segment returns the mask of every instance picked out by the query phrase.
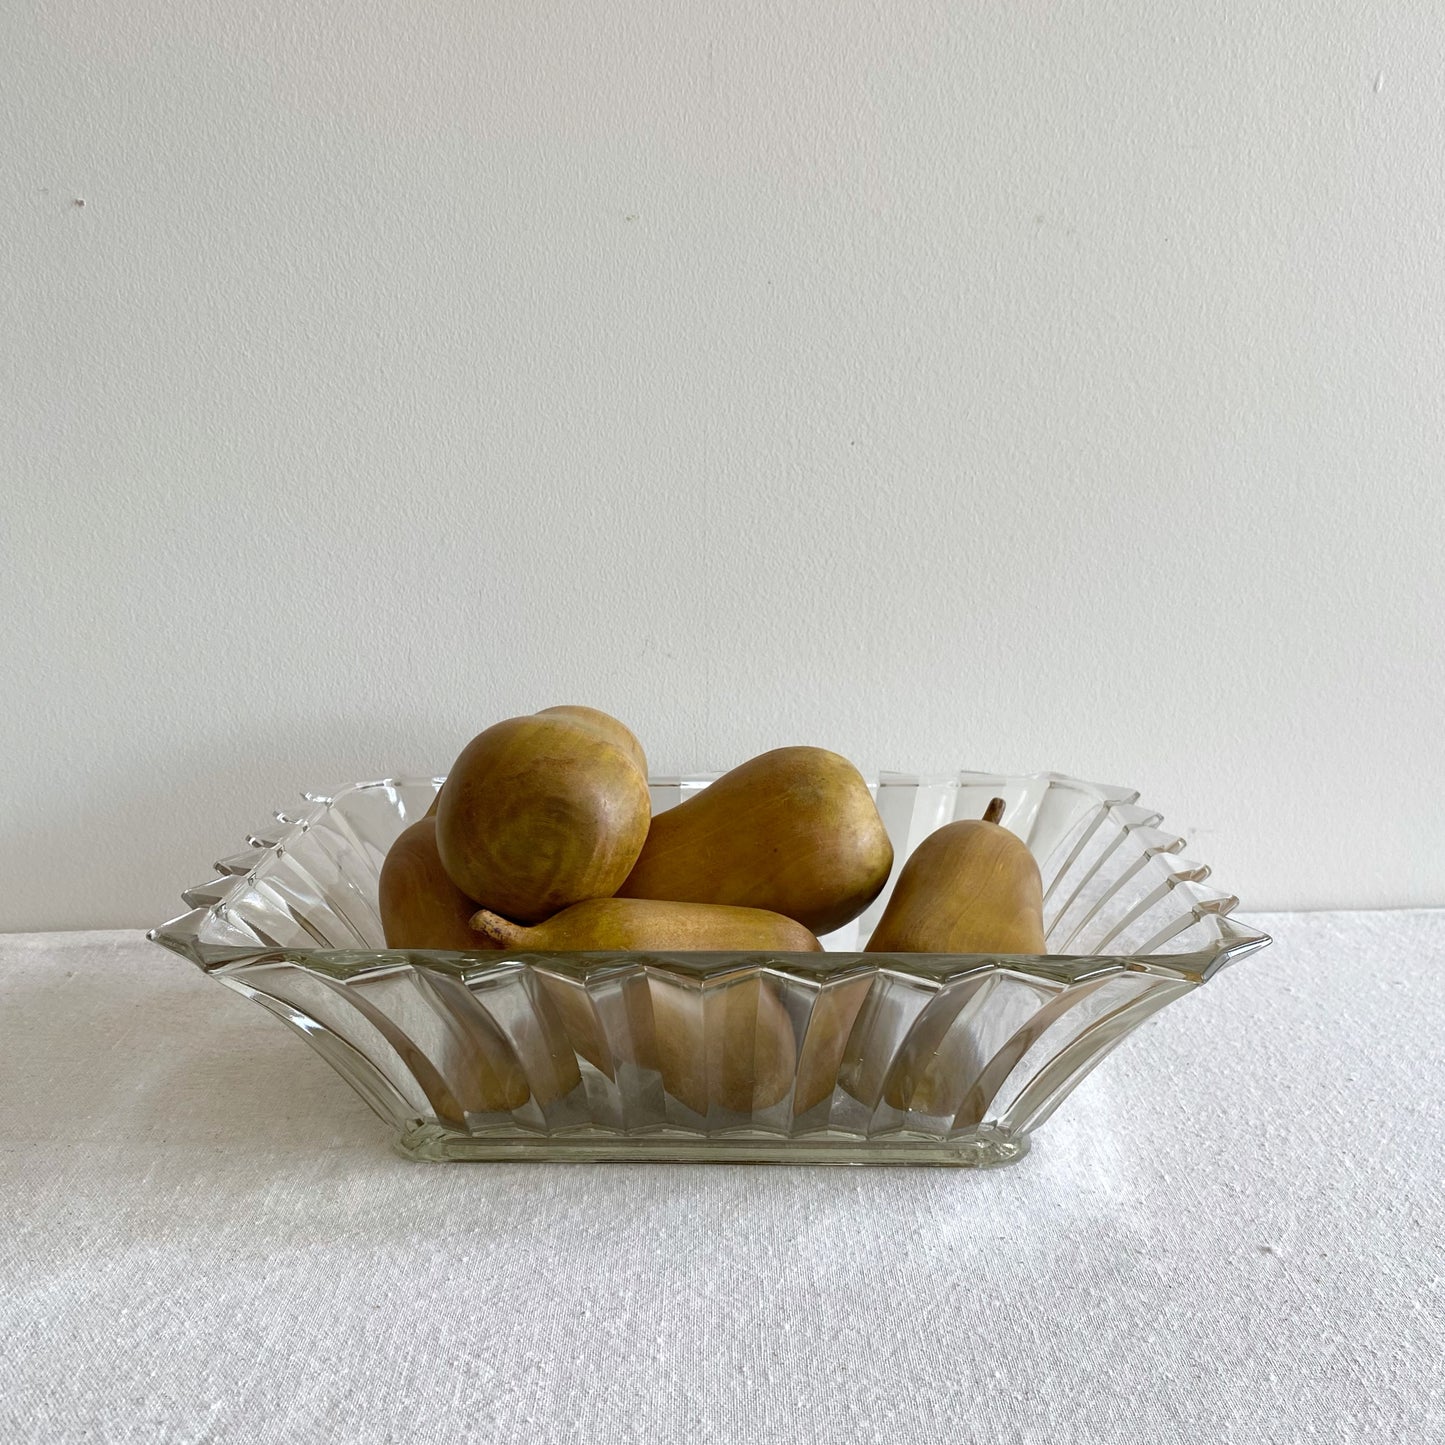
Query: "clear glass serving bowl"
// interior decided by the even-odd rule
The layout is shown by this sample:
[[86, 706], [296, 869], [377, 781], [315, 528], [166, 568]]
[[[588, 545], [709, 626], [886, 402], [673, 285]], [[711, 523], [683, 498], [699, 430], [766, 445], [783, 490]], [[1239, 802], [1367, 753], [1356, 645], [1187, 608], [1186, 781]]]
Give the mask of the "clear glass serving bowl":
[[[1111, 1048], [1153, 1012], [1270, 940], [1227, 917], [1237, 899], [1204, 885], [1209, 869], [1182, 856], [1183, 845], [1131, 791], [1051, 774], [1012, 777], [963, 772], [942, 778], [883, 773], [873, 791], [897, 853], [888, 888], [858, 921], [823, 939], [827, 954], [442, 952], [386, 949], [377, 907], [378, 872], [394, 837], [428, 810], [442, 778], [390, 778], [316, 796], [249, 835], [248, 850], [214, 865], [219, 876], [183, 893], [189, 911], [148, 935], [267, 1009], [302, 1035], [394, 1129], [401, 1152], [422, 1160], [638, 1160], [1001, 1165], [1022, 1156], [1032, 1133]], [[905, 858], [929, 832], [956, 819], [981, 817], [994, 796], [1005, 799], [1004, 823], [1027, 842], [1042, 868], [1048, 956], [862, 953]], [[713, 780], [697, 776], [652, 781], [654, 812], [675, 805]]]

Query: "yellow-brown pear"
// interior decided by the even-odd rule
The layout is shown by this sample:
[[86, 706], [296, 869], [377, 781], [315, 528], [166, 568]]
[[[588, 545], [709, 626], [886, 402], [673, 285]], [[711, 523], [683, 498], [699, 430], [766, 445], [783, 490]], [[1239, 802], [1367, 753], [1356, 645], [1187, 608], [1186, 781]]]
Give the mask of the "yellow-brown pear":
[[[435, 820], [426, 816], [402, 832], [389, 849], [379, 876], [378, 903], [388, 948], [478, 951], [492, 946], [468, 926], [477, 905], [454, 886], [441, 864], [435, 841]], [[466, 1113], [508, 1111], [525, 1104], [532, 1091], [516, 1054], [497, 1027], [472, 1007], [465, 1027], [448, 1033], [445, 1056], [426, 1057], [403, 1031], [381, 1016], [372, 1023], [417, 1072], [438, 1115], [455, 1126], [464, 1127]], [[549, 1077], [539, 1070], [539, 1080]]]
[[781, 1102], [795, 1082], [797, 1051], [791, 1024], [785, 1005], [764, 977], [749, 976], [703, 988], [693, 982], [658, 973], [649, 978], [656, 1063], [665, 1091], [697, 1114], [719, 1110], [745, 1117]]
[[1038, 866], [1025, 843], [999, 822], [1005, 805], [1000, 798], [991, 802], [983, 820], [965, 820], [946, 825], [926, 837], [905, 863], [885, 910], [867, 945], [867, 951], [973, 954], [1042, 954], [1046, 952], [1042, 915], [1042, 889]]
[[442, 865], [436, 843], [434, 818], [425, 817], [401, 832], [388, 851], [378, 879], [379, 907], [387, 948], [413, 949], [472, 950], [490, 947], [468, 924], [477, 904], [454, 885]]
[[813, 952], [822, 948], [815, 936], [794, 919], [760, 909], [639, 899], [603, 898], [576, 903], [533, 927], [520, 926], [490, 910], [477, 910], [471, 920], [471, 927], [483, 946], [519, 951], [714, 951]]
[[891, 869], [894, 851], [864, 779], [846, 758], [816, 747], [788, 747], [767, 752], [735, 768], [689, 800], [654, 817], [640, 857], [618, 891], [619, 896], [730, 905], [764, 909], [789, 916], [819, 935], [837, 928], [860, 914], [882, 889]]
[[456, 886], [487, 908], [519, 921], [538, 921], [580, 900], [611, 895], [628, 875], [645, 841], [650, 819], [650, 797], [635, 738], [618, 722], [604, 727], [589, 710], [563, 709], [500, 722], [473, 739], [458, 757], [440, 793], [436, 812], [437, 842], [443, 865]]
[[631, 756], [638, 769], [645, 777], [647, 773], [647, 762], [642, 746], [635, 734], [616, 718], [600, 710], [580, 705], [560, 705], [540, 710], [535, 717], [559, 717], [590, 727], [615, 743]]
[[[623, 1048], [629, 1061], [658, 1071], [665, 1092], [699, 1115], [718, 1109], [743, 1116], [779, 1103], [794, 1082], [797, 1054], [790, 1018], [779, 996], [764, 978], [747, 975], [710, 984], [650, 970], [646, 985], [652, 1008], [633, 1011], [626, 1038], [605, 1040], [587, 995], [562, 977], [545, 980], [544, 986], [575, 1052], [612, 1077], [615, 1048]], [[521, 951], [737, 951], [771, 953], [819, 951], [818, 940], [793, 919], [760, 910], [727, 906], [613, 898], [581, 902], [532, 927], [521, 927], [482, 909], [472, 921], [489, 946]]]

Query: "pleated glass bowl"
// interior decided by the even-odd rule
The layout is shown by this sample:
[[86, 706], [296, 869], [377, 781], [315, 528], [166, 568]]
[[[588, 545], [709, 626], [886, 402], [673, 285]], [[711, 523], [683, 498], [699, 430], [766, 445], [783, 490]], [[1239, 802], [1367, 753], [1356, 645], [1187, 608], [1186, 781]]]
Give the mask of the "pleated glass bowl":
[[[874, 792], [897, 855], [888, 888], [860, 919], [824, 939], [826, 954], [442, 952], [386, 949], [377, 907], [378, 870], [394, 838], [429, 809], [441, 778], [390, 778], [316, 796], [248, 835], [248, 850], [214, 865], [219, 876], [183, 893], [190, 911], [148, 935], [275, 1014], [324, 1056], [392, 1129], [401, 1152], [424, 1160], [638, 1160], [999, 1165], [1021, 1157], [1032, 1135], [1081, 1079], [1143, 1019], [1270, 940], [1228, 917], [1237, 899], [1204, 884], [1208, 872], [1130, 791], [1051, 774], [1012, 777], [962, 772], [945, 777], [882, 774]], [[1005, 799], [1004, 824], [1027, 842], [1041, 866], [1048, 956], [861, 953], [907, 855], [938, 826], [982, 815], [992, 797]], [[654, 812], [676, 804], [712, 781], [700, 776], [652, 781]]]

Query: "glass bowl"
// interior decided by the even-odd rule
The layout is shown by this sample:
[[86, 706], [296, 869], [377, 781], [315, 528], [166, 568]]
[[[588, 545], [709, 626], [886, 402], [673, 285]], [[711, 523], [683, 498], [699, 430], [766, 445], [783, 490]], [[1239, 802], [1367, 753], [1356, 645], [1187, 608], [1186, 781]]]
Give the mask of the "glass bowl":
[[[394, 1130], [399, 1150], [420, 1160], [638, 1160], [999, 1165], [1019, 1158], [1053, 1110], [1114, 1045], [1155, 1011], [1270, 940], [1229, 918], [1237, 899], [1204, 885], [1208, 872], [1130, 791], [1051, 774], [1013, 777], [965, 772], [940, 778], [884, 773], [872, 789], [897, 854], [888, 887], [860, 919], [823, 939], [826, 954], [388, 951], [376, 905], [379, 869], [394, 838], [429, 809], [442, 778], [388, 778], [317, 796], [248, 835], [248, 850], [215, 864], [218, 876], [183, 893], [190, 911], [148, 934], [300, 1032]], [[1005, 799], [1004, 824], [1027, 842], [1042, 869], [1048, 956], [861, 953], [905, 859], [929, 832], [957, 819], [981, 817], [992, 797]], [[708, 786], [711, 775], [652, 780], [655, 813]]]

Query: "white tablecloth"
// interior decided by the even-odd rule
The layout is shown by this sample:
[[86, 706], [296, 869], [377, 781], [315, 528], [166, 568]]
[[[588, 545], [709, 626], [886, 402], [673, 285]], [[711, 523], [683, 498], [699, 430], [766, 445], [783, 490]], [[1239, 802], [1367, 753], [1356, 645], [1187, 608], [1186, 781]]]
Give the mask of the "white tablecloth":
[[415, 1165], [391, 1154], [387, 1131], [327, 1066], [263, 1012], [137, 936], [121, 932], [0, 937], [0, 1437], [4, 1442], [540, 1442], [1130, 1442], [1433, 1442], [1445, 1434], [1445, 912], [1257, 916], [1278, 943], [1157, 1016], [1097, 1069], [1038, 1136], [1024, 1162], [1000, 1171], [643, 1166]]

